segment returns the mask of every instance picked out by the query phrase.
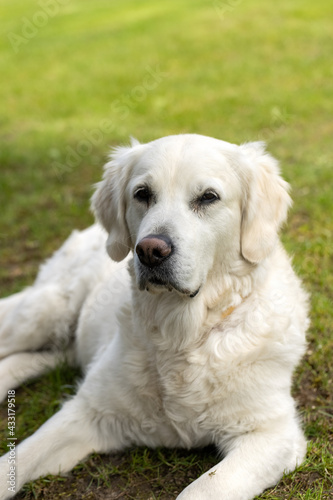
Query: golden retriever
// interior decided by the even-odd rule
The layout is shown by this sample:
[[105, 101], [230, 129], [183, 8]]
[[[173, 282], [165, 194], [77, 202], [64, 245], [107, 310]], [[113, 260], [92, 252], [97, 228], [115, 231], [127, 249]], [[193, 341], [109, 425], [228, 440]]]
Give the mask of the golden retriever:
[[184, 489], [178, 500], [249, 500], [277, 482], [285, 471], [292, 471], [304, 458], [306, 446], [291, 394], [292, 371], [304, 352], [307, 325], [307, 297], [278, 238], [278, 233], [291, 202], [287, 183], [281, 178], [277, 162], [266, 152], [263, 143], [250, 143], [239, 146], [204, 136], [185, 134], [115, 149], [92, 199], [92, 206], [99, 222], [85, 231], [73, 233], [60, 250], [43, 266], [33, 286], [0, 302], [0, 389], [2, 399], [11, 397], [14, 388], [27, 378], [40, 374], [57, 363], [62, 355], [60, 346], [65, 344], [68, 356], [85, 369], [85, 377], [75, 396], [34, 434], [15, 448], [15, 442], [0, 462], [0, 499], [11, 497], [26, 482], [44, 475], [68, 471], [93, 451], [107, 453], [134, 445], [154, 447], [197, 447], [214, 444], [223, 457], [218, 464]]

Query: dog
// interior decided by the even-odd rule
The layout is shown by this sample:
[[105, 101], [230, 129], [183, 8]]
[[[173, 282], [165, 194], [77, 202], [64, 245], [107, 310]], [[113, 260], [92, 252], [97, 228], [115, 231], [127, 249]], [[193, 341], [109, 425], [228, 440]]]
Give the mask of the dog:
[[177, 500], [249, 500], [277, 483], [283, 475], [301, 463], [306, 453], [306, 443], [291, 393], [292, 372], [306, 349], [305, 335], [308, 325], [308, 298], [277, 236], [291, 203], [288, 184], [281, 178], [277, 161], [267, 153], [263, 143], [247, 143], [240, 146], [200, 135], [185, 134], [165, 137], [143, 145], [133, 139], [131, 146], [115, 148], [91, 199], [97, 223], [83, 232], [74, 232], [60, 249], [42, 266], [34, 285], [0, 302], [0, 396], [9, 400], [14, 388], [30, 377], [39, 375], [57, 364], [64, 354], [83, 368], [85, 375], [76, 395], [30, 437], [17, 446], [14, 466], [9, 453], [0, 460], [0, 499], [10, 498], [27, 482], [43, 475], [69, 471], [92, 452], [108, 453], [134, 446], [192, 448], [214, 444], [223, 459], [182, 491]]

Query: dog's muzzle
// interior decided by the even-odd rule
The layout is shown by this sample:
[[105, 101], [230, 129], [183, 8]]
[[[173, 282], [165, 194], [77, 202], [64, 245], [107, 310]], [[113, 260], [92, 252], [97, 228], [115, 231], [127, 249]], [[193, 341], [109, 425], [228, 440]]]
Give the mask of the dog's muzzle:
[[173, 243], [169, 236], [162, 234], [150, 234], [140, 240], [135, 247], [135, 252], [139, 261], [138, 273], [139, 289], [151, 291], [155, 289], [166, 289], [170, 291], [174, 290], [183, 295], [186, 295], [192, 298], [198, 294], [199, 290], [192, 291], [184, 288], [178, 283], [174, 260], [175, 254], [175, 248]]

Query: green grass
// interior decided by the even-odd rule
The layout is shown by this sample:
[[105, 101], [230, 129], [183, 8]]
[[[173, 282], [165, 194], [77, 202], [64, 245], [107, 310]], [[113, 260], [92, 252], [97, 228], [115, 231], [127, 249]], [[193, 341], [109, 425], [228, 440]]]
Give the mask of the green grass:
[[[126, 0], [54, 1], [54, 15], [42, 16], [40, 4], [31, 0], [2, 0], [1, 5], [0, 69], [1, 75], [0, 148], [0, 195], [2, 210], [0, 221], [0, 293], [5, 296], [32, 282], [39, 263], [58, 247], [74, 226], [82, 229], [93, 220], [89, 210], [90, 185], [98, 180], [110, 145], [126, 142], [131, 134], [144, 142], [171, 133], [196, 132], [234, 142], [265, 139], [272, 153], [280, 159], [285, 178], [292, 184], [294, 204], [282, 238], [312, 298], [311, 323], [307, 353], [295, 376], [294, 392], [309, 441], [308, 459], [297, 471], [286, 477], [274, 488], [261, 495], [261, 500], [327, 500], [333, 498], [333, 336], [333, 237], [333, 173], [332, 25], [333, 5], [331, 0], [282, 0], [275, 4], [258, 0], [229, 1], [177, 0], [162, 2]], [[113, 488], [118, 498], [153, 499], [170, 499], [191, 480], [210, 467], [216, 458], [211, 450], [187, 453], [174, 451], [140, 449], [108, 457], [93, 456], [83, 465], [79, 465], [68, 478], [47, 478], [27, 486], [19, 498], [104, 498], [108, 489]], [[26, 437], [54, 412], [75, 378], [71, 370], [62, 367], [37, 382], [31, 383], [18, 391], [17, 433], [19, 438]], [[1, 406], [2, 431], [6, 426], [5, 409]]]

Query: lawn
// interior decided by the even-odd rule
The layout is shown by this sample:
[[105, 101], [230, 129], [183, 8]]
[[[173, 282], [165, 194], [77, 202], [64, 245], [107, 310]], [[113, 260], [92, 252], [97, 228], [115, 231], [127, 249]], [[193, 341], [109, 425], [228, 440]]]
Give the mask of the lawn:
[[[0, 51], [1, 97], [0, 127], [1, 141], [0, 294], [6, 296], [33, 282], [39, 263], [54, 251], [74, 227], [83, 228], [93, 221], [88, 207], [92, 184], [98, 181], [110, 146], [127, 142], [130, 134], [143, 141], [174, 133], [195, 132], [238, 143], [253, 140], [265, 140], [271, 153], [280, 160], [284, 176], [291, 183], [294, 204], [282, 236], [286, 247], [293, 256], [294, 266], [311, 295], [311, 323], [306, 356], [295, 374], [294, 392], [309, 443], [307, 461], [294, 473], [287, 476], [273, 489], [260, 496], [260, 500], [333, 500], [333, 217], [333, 101], [332, 97], [333, 7], [331, 0], [282, 0], [274, 3], [261, 0], [172, 0], [160, 2], [149, 0], [94, 0], [2, 0], [0, 6], [1, 24]], [[216, 460], [215, 451], [210, 449], [199, 452], [135, 449], [123, 454], [91, 457], [65, 478], [46, 478], [27, 485], [18, 498], [125, 499], [170, 499]], [[17, 392], [17, 435], [19, 439], [27, 436], [56, 411], [66, 394], [73, 392], [78, 372], [63, 366], [41, 379], [27, 384]], [[2, 436], [6, 434], [6, 404], [0, 407]]]

